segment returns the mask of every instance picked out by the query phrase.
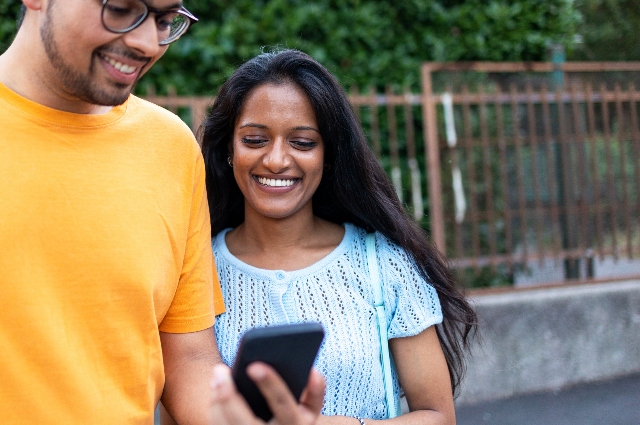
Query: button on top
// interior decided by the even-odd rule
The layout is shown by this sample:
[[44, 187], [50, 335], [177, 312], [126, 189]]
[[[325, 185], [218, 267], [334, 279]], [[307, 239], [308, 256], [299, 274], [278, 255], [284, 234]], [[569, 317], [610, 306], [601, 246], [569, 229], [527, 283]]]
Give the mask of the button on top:
[[275, 273], [275, 275], [278, 280], [281, 280], [285, 278], [285, 276], [283, 272], [279, 271]]

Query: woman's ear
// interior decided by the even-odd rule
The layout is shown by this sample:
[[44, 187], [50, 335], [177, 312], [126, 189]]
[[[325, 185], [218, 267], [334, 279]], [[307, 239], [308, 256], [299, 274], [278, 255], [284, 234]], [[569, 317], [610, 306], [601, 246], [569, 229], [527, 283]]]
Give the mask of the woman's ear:
[[233, 147], [232, 143], [229, 143], [228, 146], [228, 153], [227, 162], [232, 169], [233, 167]]

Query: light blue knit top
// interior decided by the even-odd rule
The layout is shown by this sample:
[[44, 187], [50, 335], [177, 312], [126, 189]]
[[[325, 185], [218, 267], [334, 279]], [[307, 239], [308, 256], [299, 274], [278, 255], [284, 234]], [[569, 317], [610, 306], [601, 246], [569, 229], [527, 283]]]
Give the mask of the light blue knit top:
[[[314, 366], [323, 374], [327, 382], [323, 411], [323, 415], [341, 415], [380, 419], [387, 417], [380, 359], [380, 346], [373, 304], [374, 297], [368, 275], [365, 245], [366, 231], [347, 223], [343, 240], [331, 253], [317, 263], [298, 271], [265, 270], [251, 266], [239, 260], [229, 252], [225, 242], [225, 235], [230, 229], [223, 230], [214, 238], [212, 245], [227, 312], [219, 315], [215, 324], [216, 339], [224, 362], [232, 366], [241, 335], [250, 328], [276, 324], [315, 321], [323, 323], [326, 334]], [[376, 232], [376, 248], [386, 307], [389, 338], [412, 336], [442, 321], [441, 308], [435, 289], [422, 278], [405, 251], [380, 234]], [[400, 393], [397, 376], [394, 370], [393, 377], [395, 392]]]

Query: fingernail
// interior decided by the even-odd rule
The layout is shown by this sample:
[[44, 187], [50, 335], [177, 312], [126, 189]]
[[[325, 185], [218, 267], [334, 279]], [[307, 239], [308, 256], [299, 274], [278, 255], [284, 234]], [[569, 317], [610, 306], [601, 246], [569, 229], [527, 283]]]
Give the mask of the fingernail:
[[253, 363], [255, 364], [252, 364], [248, 367], [247, 372], [253, 379], [261, 380], [262, 379], [266, 376], [266, 371], [264, 367], [258, 364]]

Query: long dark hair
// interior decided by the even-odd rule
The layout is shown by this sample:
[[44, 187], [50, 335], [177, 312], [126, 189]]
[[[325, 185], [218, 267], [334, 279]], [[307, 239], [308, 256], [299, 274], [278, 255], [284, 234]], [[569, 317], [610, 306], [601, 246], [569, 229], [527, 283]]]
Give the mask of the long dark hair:
[[456, 288], [452, 275], [443, 256], [434, 247], [423, 230], [406, 214], [387, 175], [369, 147], [359, 122], [344, 91], [332, 74], [310, 56], [295, 50], [286, 50], [276, 53], [263, 53], [240, 66], [223, 85], [200, 131], [206, 170], [206, 184], [210, 208], [212, 235], [228, 227], [235, 227], [244, 221], [244, 198], [227, 163], [235, 122], [247, 97], [256, 87], [266, 84], [295, 84], [306, 93], [314, 110], [325, 150], [325, 163], [329, 165], [312, 200], [314, 215], [338, 224], [350, 222], [371, 232], [378, 231], [405, 250], [413, 259], [423, 277], [434, 286], [438, 293], [444, 317], [443, 323], [436, 328], [447, 362], [454, 395], [465, 372], [464, 355], [477, 322], [476, 314], [464, 297]]

